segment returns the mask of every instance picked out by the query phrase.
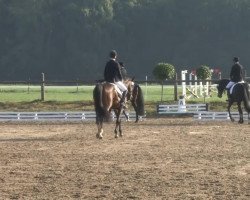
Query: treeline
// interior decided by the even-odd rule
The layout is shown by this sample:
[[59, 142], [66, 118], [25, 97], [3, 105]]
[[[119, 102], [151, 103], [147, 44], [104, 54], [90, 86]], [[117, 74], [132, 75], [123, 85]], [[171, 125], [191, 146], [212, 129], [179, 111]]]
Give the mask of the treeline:
[[250, 0], [244, 0], [110, 0], [0, 0], [0, 80], [16, 80], [39, 79], [42, 71], [46, 74], [47, 79], [60, 80], [90, 80], [102, 78], [104, 66], [108, 58], [108, 54], [111, 49], [117, 49], [119, 56], [119, 60], [124, 62], [130, 75], [142, 80], [147, 75], [150, 79], [154, 67], [159, 62], [167, 62], [173, 64], [177, 70], [186, 69], [194, 69], [202, 65], [207, 65], [211, 67], [221, 68], [223, 76], [227, 77], [232, 63], [232, 56], [239, 56], [241, 62], [250, 73], [248, 65], [250, 65], [250, 22]]

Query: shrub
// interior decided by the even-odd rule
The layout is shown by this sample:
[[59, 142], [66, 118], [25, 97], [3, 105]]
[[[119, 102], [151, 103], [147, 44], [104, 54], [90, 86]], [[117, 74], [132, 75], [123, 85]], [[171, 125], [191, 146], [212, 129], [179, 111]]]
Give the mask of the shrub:
[[211, 70], [208, 66], [204, 65], [203, 65], [196, 70], [197, 78], [201, 80], [211, 79], [212, 75], [212, 71]]
[[155, 78], [161, 81], [163, 81], [167, 79], [171, 79], [173, 78], [175, 74], [175, 70], [174, 66], [168, 63], [158, 63], [155, 67], [153, 71], [153, 76], [154, 74]]

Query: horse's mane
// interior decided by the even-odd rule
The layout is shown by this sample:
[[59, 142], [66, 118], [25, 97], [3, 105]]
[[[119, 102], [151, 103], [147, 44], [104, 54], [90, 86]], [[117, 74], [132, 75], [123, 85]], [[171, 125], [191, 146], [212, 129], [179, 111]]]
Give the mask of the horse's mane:
[[230, 80], [228, 79], [222, 79], [218, 81], [217, 80], [218, 87], [222, 88], [220, 89], [225, 89], [226, 87], [226, 86]]

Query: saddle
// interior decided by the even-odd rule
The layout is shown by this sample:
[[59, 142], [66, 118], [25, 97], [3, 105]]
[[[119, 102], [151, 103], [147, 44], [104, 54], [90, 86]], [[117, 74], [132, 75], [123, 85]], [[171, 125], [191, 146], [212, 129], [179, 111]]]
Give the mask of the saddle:
[[117, 93], [118, 97], [120, 101], [121, 107], [125, 109], [127, 108], [126, 101], [127, 103], [126, 98], [127, 93], [122, 93], [118, 87], [115, 83], [107, 82], [104, 80], [97, 80], [95, 81], [99, 84], [103, 84], [102, 85], [106, 83], [113, 85], [116, 93]]

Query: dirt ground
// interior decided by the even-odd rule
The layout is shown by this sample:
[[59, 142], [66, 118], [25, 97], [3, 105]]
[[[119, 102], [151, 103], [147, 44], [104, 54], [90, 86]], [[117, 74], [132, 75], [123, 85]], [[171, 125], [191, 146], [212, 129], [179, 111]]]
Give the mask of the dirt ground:
[[137, 124], [130, 122], [123, 122], [124, 137], [115, 139], [113, 132], [114, 124], [105, 124], [103, 140], [96, 139], [96, 125], [92, 122], [76, 123], [0, 123], [0, 199], [120, 199], [150, 199], [154, 200], [167, 199], [194, 199], [241, 200], [250, 199], [250, 125], [246, 124], [241, 125], [229, 122], [197, 122], [190, 118], [162, 118], [158, 119], [147, 119]]

